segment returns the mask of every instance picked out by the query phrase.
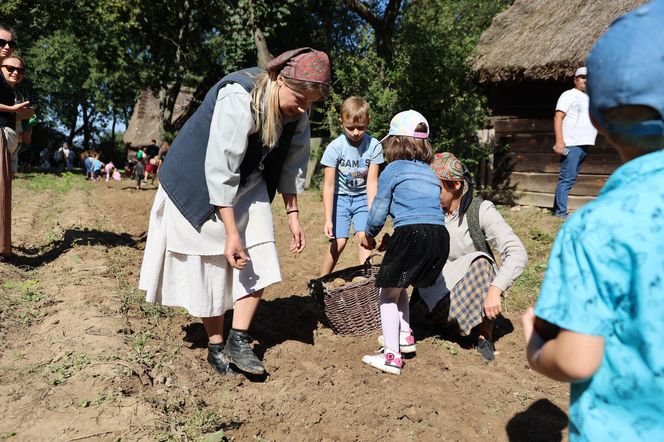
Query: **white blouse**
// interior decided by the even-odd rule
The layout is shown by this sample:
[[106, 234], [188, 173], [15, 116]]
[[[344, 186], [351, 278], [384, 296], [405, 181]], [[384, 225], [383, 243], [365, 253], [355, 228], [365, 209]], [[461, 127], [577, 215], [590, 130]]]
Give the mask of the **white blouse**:
[[[528, 261], [527, 253], [523, 244], [497, 210], [492, 202], [484, 200], [481, 204], [479, 210], [479, 225], [489, 245], [500, 254], [502, 262], [491, 284], [505, 292], [521, 274]], [[469, 232], [467, 217], [459, 218], [459, 209], [445, 216], [445, 224], [450, 236], [450, 253], [441, 275], [432, 287], [419, 289], [421, 297], [427, 304], [430, 310], [451, 291], [458, 282], [464, 277], [473, 261], [480, 256], [490, 257], [476, 249]]]
[[[205, 162], [206, 179], [211, 203], [216, 206], [233, 206], [235, 210], [236, 224], [245, 248], [275, 240], [270, 201], [260, 172], [256, 171], [250, 174], [245, 185], [240, 186], [240, 166], [247, 148], [249, 135], [254, 132], [250, 95], [240, 84], [230, 84], [220, 89], [212, 118]], [[168, 251], [191, 255], [223, 255], [226, 235], [224, 226], [217, 213], [196, 231], [169, 199], [165, 204], [164, 215]], [[299, 119], [282, 171], [278, 188], [279, 192], [294, 194], [303, 192], [310, 149], [310, 134], [308, 113], [286, 121]]]

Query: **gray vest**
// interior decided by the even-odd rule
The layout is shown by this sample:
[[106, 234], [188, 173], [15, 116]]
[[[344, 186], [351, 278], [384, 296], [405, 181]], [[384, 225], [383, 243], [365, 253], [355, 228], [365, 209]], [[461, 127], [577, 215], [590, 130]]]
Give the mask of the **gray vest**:
[[[255, 77], [263, 71], [259, 68], [250, 68], [229, 74], [216, 83], [208, 92], [200, 106], [184, 125], [169, 148], [168, 154], [159, 170], [159, 182], [173, 203], [194, 228], [199, 229], [214, 213], [216, 207], [211, 204], [205, 175], [205, 161], [212, 117], [219, 90], [227, 84], [238, 83], [249, 93], [253, 90]], [[261, 170], [267, 186], [270, 202], [274, 198], [280, 175], [298, 120], [283, 125], [283, 131], [276, 147], [271, 150], [262, 144], [260, 131], [249, 136], [247, 150], [240, 168], [240, 185], [244, 185], [249, 174], [257, 169]]]

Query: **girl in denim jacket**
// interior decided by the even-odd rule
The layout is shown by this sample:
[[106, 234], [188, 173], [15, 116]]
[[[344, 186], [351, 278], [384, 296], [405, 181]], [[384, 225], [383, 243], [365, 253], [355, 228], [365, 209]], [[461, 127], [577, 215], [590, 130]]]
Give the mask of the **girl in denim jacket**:
[[409, 303], [406, 287], [411, 286], [421, 288], [433, 285], [449, 254], [449, 236], [444, 224], [444, 218], [440, 204], [440, 186], [438, 178], [428, 165], [433, 160], [433, 150], [428, 140], [429, 130], [427, 120], [413, 109], [396, 114], [391, 121], [389, 134], [381, 141], [384, 147], [384, 156], [389, 163], [378, 179], [378, 192], [370, 209], [362, 246], [372, 250], [375, 246], [375, 236], [380, 232], [389, 213], [393, 220], [394, 232], [388, 244], [382, 264], [376, 278], [376, 286], [380, 288], [380, 307], [384, 349], [382, 353], [364, 356], [362, 362], [389, 373], [400, 374], [403, 364], [401, 353], [415, 353], [415, 342], [409, 323]]

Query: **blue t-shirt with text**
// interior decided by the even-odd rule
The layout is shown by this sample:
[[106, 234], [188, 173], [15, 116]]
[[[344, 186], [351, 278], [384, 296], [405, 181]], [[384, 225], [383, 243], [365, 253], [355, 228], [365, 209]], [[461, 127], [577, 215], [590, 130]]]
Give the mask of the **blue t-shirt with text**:
[[337, 169], [337, 180], [335, 184], [335, 194], [354, 195], [366, 194], [367, 178], [369, 166], [373, 164], [382, 164], [384, 160], [382, 152], [382, 147], [377, 140], [366, 133], [359, 147], [351, 146], [345, 134], [340, 136], [331, 142], [326, 148], [320, 163], [327, 167], [332, 167]]

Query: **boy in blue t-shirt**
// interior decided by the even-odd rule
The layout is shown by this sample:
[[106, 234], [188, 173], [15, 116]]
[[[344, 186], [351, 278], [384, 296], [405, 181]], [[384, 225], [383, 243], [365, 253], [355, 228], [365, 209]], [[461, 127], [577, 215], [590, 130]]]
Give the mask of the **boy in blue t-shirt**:
[[330, 247], [323, 259], [320, 272], [321, 276], [328, 274], [333, 270], [349, 238], [351, 221], [358, 240], [358, 252], [360, 263], [364, 262], [371, 252], [359, 245], [364, 234], [369, 207], [376, 194], [380, 163], [381, 165], [384, 161], [380, 142], [366, 133], [366, 128], [370, 121], [368, 103], [362, 98], [353, 96], [346, 99], [340, 108], [340, 120], [345, 133], [328, 144], [320, 163], [325, 166], [323, 190], [323, 201], [325, 217], [324, 233], [330, 240]]
[[528, 362], [533, 369], [556, 380], [571, 383], [569, 429], [571, 441], [664, 441], [664, 352], [661, 347], [664, 334], [664, 100], [664, 0], [654, 0], [615, 21], [593, 47], [587, 61], [590, 113], [594, 124], [618, 152], [624, 164], [613, 173], [596, 199], [573, 214], [560, 230], [553, 247], [535, 310], [529, 309], [523, 316]]

